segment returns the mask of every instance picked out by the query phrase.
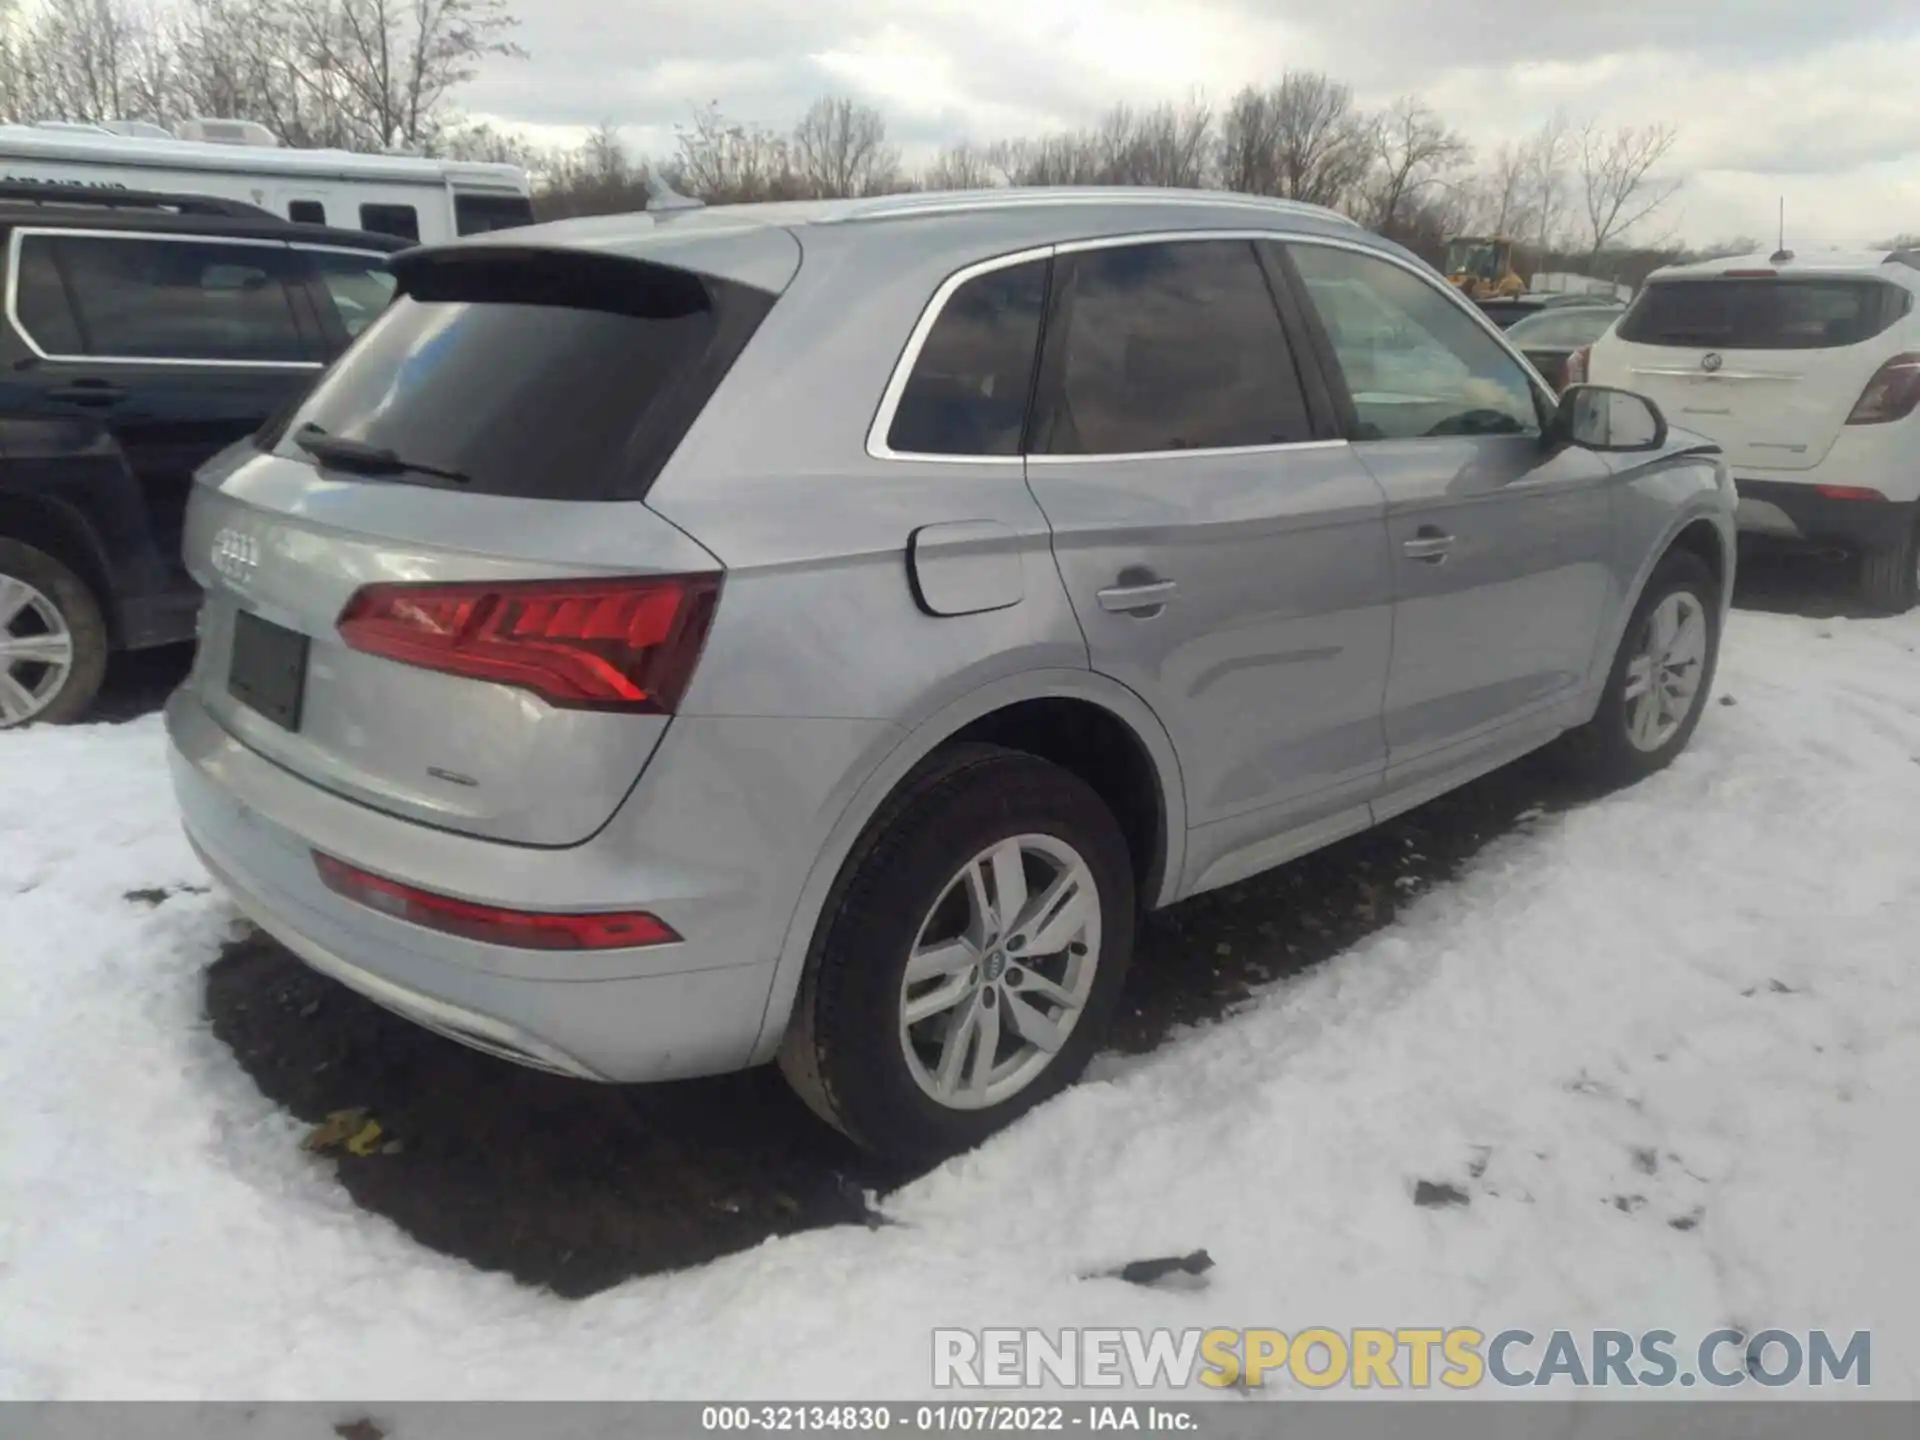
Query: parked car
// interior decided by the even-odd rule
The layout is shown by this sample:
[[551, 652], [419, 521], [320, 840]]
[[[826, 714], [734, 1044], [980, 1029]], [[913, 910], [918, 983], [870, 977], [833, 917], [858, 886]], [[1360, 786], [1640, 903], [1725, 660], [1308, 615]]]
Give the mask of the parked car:
[[6, 257], [6, 324], [0, 328], [0, 727], [84, 718], [104, 676], [109, 653], [191, 639], [200, 596], [179, 556], [193, 469], [282, 408], [378, 314], [392, 288], [385, 257], [406, 244], [388, 237], [291, 224], [250, 206], [206, 197], [0, 185], [0, 241]]
[[396, 301], [293, 412], [200, 472], [185, 554], [210, 596], [195, 670], [167, 707], [174, 779], [189, 837], [240, 907], [316, 969], [465, 1044], [570, 1076], [630, 1083], [721, 1072], [776, 1059], [819, 1114], [876, 1151], [931, 1155], [971, 1144], [1070, 1082], [1098, 1048], [1119, 993], [1140, 912], [1237, 881], [1385, 819], [1559, 737], [1602, 778], [1631, 782], [1684, 747], [1708, 695], [1733, 568], [1733, 490], [1720, 455], [1631, 394], [1586, 388], [1554, 400], [1478, 311], [1408, 253], [1319, 208], [1240, 197], [1099, 189], [909, 197], [580, 220], [400, 255]]
[[1535, 295], [1521, 295], [1517, 296], [1491, 298], [1475, 302], [1480, 310], [1501, 329], [1509, 329], [1518, 322], [1539, 313], [1546, 305], [1546, 298]]
[[1590, 346], [1619, 318], [1625, 308], [1617, 304], [1603, 303], [1586, 306], [1552, 306], [1507, 328], [1508, 341], [1518, 348], [1557, 392], [1569, 383], [1568, 362], [1577, 351]]
[[1720, 441], [1735, 469], [1742, 530], [1798, 545], [1845, 551], [1856, 559], [1860, 594], [1884, 612], [1904, 612], [1920, 600], [1920, 416], [1920, 311], [1920, 254], [1883, 251], [1724, 259], [1657, 271], [1615, 329], [1594, 345], [1586, 371], [1596, 382], [1628, 386], [1653, 396], [1677, 421]]

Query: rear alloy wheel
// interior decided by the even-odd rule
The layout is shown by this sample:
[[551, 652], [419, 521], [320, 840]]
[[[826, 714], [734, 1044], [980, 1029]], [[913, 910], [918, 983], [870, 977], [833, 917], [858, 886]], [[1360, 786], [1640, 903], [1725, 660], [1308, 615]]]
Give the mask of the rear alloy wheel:
[[1665, 556], [1653, 572], [1627, 626], [1598, 709], [1591, 721], [1566, 737], [1565, 748], [1581, 770], [1598, 783], [1611, 786], [1630, 784], [1665, 767], [1687, 744], [1700, 719], [1716, 668], [1720, 636], [1720, 590], [1703, 561], [1688, 552], [1674, 551]]
[[1085, 860], [1065, 842], [1043, 835], [1021, 835], [997, 842], [967, 862], [930, 909], [907, 959], [900, 997], [900, 1040], [912, 1077], [935, 1102], [956, 1109], [984, 1109], [1015, 1097], [1044, 1072], [1083, 1016], [1099, 967], [1101, 924], [1098, 886]]
[[1920, 602], [1920, 519], [1916, 519], [1901, 542], [1889, 548], [1865, 552], [1860, 558], [1859, 583], [1861, 597], [1873, 610], [1890, 615], [1904, 614]]
[[104, 679], [109, 644], [103, 616], [90, 590], [74, 573], [42, 551], [16, 542], [0, 540], [0, 729], [20, 727], [33, 722], [67, 723], [83, 717]]
[[781, 1060], [789, 1077], [814, 1110], [869, 1150], [904, 1159], [933, 1159], [970, 1147], [1077, 1079], [1103, 1037], [1131, 952], [1135, 904], [1130, 854], [1109, 809], [1084, 781], [1047, 761], [995, 747], [969, 744], [942, 755], [909, 781], [877, 817], [826, 917]]

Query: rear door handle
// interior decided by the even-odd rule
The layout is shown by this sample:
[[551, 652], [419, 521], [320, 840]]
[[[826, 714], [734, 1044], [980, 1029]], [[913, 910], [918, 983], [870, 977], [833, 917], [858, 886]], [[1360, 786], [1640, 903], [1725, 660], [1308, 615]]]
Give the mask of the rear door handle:
[[104, 407], [117, 404], [127, 398], [127, 392], [119, 386], [107, 381], [77, 381], [72, 383], [50, 388], [44, 394], [51, 400], [86, 406]]
[[1432, 565], [1444, 562], [1454, 542], [1454, 536], [1424, 526], [1421, 533], [1403, 542], [1402, 549], [1406, 556]]
[[1158, 580], [1149, 582], [1105, 588], [1097, 592], [1097, 599], [1102, 609], [1114, 613], [1131, 613], [1160, 610], [1177, 591], [1176, 582], [1169, 580]]

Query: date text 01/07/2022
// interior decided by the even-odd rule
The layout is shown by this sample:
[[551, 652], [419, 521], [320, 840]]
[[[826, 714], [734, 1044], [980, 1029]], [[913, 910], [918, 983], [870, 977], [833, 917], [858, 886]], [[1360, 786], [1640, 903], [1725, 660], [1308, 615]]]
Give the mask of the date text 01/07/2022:
[[897, 1433], [902, 1434], [1142, 1431], [1196, 1434], [1202, 1429], [1197, 1407], [1154, 1404], [1040, 1404], [932, 1403], [910, 1404], [853, 1403], [796, 1405], [712, 1405], [701, 1407], [701, 1431], [749, 1435], [827, 1431], [856, 1435]]

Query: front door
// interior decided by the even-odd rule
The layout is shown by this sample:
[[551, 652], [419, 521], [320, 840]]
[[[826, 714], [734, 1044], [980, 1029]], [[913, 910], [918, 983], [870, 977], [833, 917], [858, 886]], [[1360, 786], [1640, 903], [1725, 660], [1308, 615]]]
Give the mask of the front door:
[[1592, 453], [1543, 441], [1548, 404], [1522, 366], [1440, 282], [1386, 257], [1302, 241], [1287, 247], [1344, 393], [1354, 452], [1386, 491], [1396, 593], [1393, 655], [1384, 708], [1393, 783], [1466, 760], [1532, 718], [1543, 725], [1584, 686], [1612, 595], [1610, 465]]
[[[1387, 760], [1380, 716], [1390, 645], [1391, 576], [1381, 488], [1345, 444], [1317, 425], [1263, 262], [1250, 239], [1196, 239], [1063, 249], [1057, 258], [1035, 429], [1028, 460], [1029, 482], [1053, 529], [1056, 558], [1096, 668], [1142, 695], [1166, 724], [1179, 755], [1197, 864], [1364, 804]], [[1195, 870], [1189, 881], [1218, 884]]]

